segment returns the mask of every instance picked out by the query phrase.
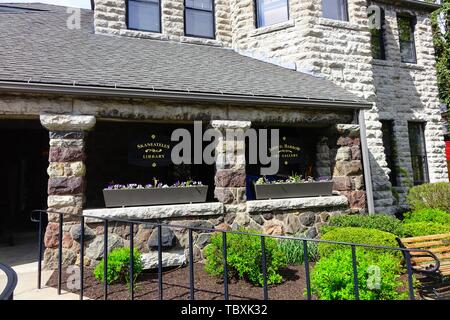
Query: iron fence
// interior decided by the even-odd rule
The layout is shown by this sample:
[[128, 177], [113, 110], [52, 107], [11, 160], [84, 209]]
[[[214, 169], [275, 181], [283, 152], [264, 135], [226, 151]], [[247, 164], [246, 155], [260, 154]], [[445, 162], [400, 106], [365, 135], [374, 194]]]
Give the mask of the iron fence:
[[[411, 261], [411, 252], [415, 252], [430, 256], [438, 261], [436, 257], [431, 251], [420, 249], [413, 249], [397, 247], [379, 246], [299, 237], [259, 234], [236, 231], [232, 231], [182, 225], [157, 223], [146, 220], [134, 220], [83, 215], [79, 217], [81, 226], [80, 245], [80, 283], [79, 298], [83, 301], [84, 293], [84, 282], [85, 230], [86, 219], [91, 219], [102, 222], [104, 227], [103, 259], [104, 263], [103, 276], [104, 285], [103, 292], [104, 300], [108, 300], [108, 283], [107, 278], [108, 262], [108, 227], [111, 222], [127, 224], [130, 228], [130, 264], [129, 268], [130, 286], [130, 299], [134, 301], [134, 225], [144, 224], [158, 230], [157, 244], [158, 256], [158, 296], [160, 300], [164, 299], [163, 289], [162, 228], [188, 230], [189, 278], [189, 294], [190, 300], [195, 300], [194, 269], [194, 249], [193, 232], [198, 231], [222, 234], [222, 255], [224, 271], [223, 276], [223, 295], [225, 300], [229, 300], [227, 250], [227, 234], [234, 234], [259, 237], [262, 257], [262, 273], [263, 279], [262, 296], [265, 301], [269, 299], [267, 276], [267, 261], [265, 243], [266, 238], [272, 238], [284, 240], [294, 240], [303, 242], [303, 254], [306, 283], [306, 300], [311, 300], [312, 296], [308, 249], [308, 242], [333, 244], [351, 247], [352, 261], [354, 295], [356, 300], [360, 299], [359, 290], [356, 249], [361, 248], [381, 250], [390, 250], [402, 253], [406, 264], [408, 284], [408, 292], [410, 301], [415, 299], [413, 279], [413, 269]], [[43, 227], [43, 215], [51, 213], [59, 216], [58, 254], [57, 273], [57, 286], [58, 294], [61, 294], [62, 274], [62, 252], [64, 213], [44, 210], [34, 210], [32, 214], [32, 221], [39, 224], [38, 287], [41, 288], [42, 253], [44, 232]]]
[[16, 287], [17, 283], [17, 275], [16, 273], [10, 266], [0, 263], [0, 271], [2, 271], [6, 276], [6, 285], [2, 292], [0, 294], [0, 301], [3, 300], [13, 300], [14, 291]]

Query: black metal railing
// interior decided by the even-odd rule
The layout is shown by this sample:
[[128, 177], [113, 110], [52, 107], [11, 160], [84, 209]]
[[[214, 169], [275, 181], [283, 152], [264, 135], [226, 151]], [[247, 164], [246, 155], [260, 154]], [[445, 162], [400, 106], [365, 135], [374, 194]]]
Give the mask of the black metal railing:
[[[134, 300], [134, 246], [133, 233], [135, 225], [144, 224], [158, 229], [157, 243], [158, 253], [158, 296], [160, 300], [164, 300], [163, 288], [162, 233], [162, 227], [183, 230], [188, 230], [189, 276], [189, 285], [190, 299], [195, 300], [194, 271], [194, 254], [193, 231], [201, 231], [209, 233], [222, 233], [222, 253], [224, 270], [223, 277], [223, 295], [225, 300], [229, 300], [227, 250], [227, 234], [235, 234], [260, 237], [261, 241], [263, 285], [262, 297], [265, 301], [269, 299], [267, 279], [267, 265], [265, 245], [265, 238], [302, 241], [306, 282], [306, 298], [311, 301], [312, 297], [308, 253], [308, 242], [324, 243], [347, 246], [351, 248], [352, 256], [353, 280], [355, 300], [359, 300], [359, 290], [356, 249], [360, 248], [397, 251], [402, 253], [407, 267], [409, 300], [415, 300], [413, 277], [413, 271], [410, 253], [415, 252], [435, 258], [434, 254], [428, 250], [381, 246], [315, 239], [296, 237], [249, 233], [237, 231], [230, 231], [199, 227], [193, 227], [184, 225], [153, 223], [146, 220], [133, 220], [85, 215], [79, 217], [81, 226], [80, 245], [80, 257], [79, 261], [84, 262], [85, 227], [86, 219], [91, 219], [102, 222], [104, 226], [104, 245], [103, 249], [104, 265], [103, 275], [104, 283], [104, 300], [108, 300], [107, 264], [108, 250], [108, 227], [110, 222], [123, 223], [130, 226], [130, 288], [130, 299]], [[32, 221], [39, 223], [38, 288], [41, 288], [41, 271], [43, 232], [43, 215], [49, 213], [59, 215], [58, 257], [57, 270], [58, 294], [61, 294], [62, 274], [62, 243], [63, 239], [62, 228], [64, 221], [64, 213], [42, 210], [35, 210], [32, 214]], [[84, 263], [80, 263], [80, 300], [83, 300], [84, 292]]]
[[0, 263], [0, 272], [2, 272], [7, 275], [6, 276], [6, 285], [2, 292], [0, 292], [0, 300], [13, 300], [14, 291], [16, 287], [17, 283], [17, 275], [16, 273], [10, 266]]

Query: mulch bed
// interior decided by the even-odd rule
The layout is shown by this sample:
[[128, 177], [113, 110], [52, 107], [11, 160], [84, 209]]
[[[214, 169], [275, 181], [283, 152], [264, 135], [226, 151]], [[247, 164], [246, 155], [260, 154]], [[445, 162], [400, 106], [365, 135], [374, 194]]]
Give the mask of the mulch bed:
[[[282, 284], [269, 286], [269, 300], [305, 300], [304, 292], [306, 287], [305, 269], [302, 264], [301, 266], [291, 266], [280, 271], [284, 281]], [[164, 300], [190, 300], [189, 273], [189, 268], [184, 267], [170, 270], [165, 270], [163, 274], [163, 296]], [[194, 268], [195, 290], [195, 299], [200, 300], [224, 300], [224, 288], [223, 281], [206, 273], [203, 264], [195, 263]], [[229, 300], [263, 300], [263, 288], [253, 285], [247, 281], [243, 280], [230, 279], [229, 286]], [[135, 300], [155, 300], [159, 299], [158, 290], [158, 274], [155, 272], [145, 272], [138, 279], [136, 284], [135, 295]], [[104, 292], [103, 285], [92, 276], [92, 268], [85, 268], [84, 285], [84, 296], [95, 300], [104, 298]], [[108, 286], [108, 299], [115, 300], [128, 300], [130, 297], [128, 288], [126, 284], [113, 284]], [[62, 289], [69, 292], [78, 293], [78, 290], [71, 290], [67, 288], [67, 279], [70, 275], [63, 271], [62, 280]], [[54, 272], [46, 285], [52, 287], [57, 287], [57, 272]]]

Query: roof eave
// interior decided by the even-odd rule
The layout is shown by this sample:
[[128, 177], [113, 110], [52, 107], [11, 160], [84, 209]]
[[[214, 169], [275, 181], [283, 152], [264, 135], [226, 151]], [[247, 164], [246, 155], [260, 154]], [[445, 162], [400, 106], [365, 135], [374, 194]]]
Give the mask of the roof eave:
[[92, 97], [131, 98], [139, 98], [165, 100], [180, 100], [187, 101], [246, 104], [261, 105], [286, 106], [308, 107], [321, 108], [356, 109], [371, 109], [373, 105], [371, 103], [359, 101], [335, 100], [268, 96], [241, 95], [209, 93], [195, 92], [151, 90], [130, 88], [122, 88], [72, 85], [16, 82], [6, 81], [0, 81], [0, 92], [17, 93], [52, 94]]
[[432, 3], [428, 3], [423, 1], [415, 0], [374, 0], [375, 4], [377, 2], [404, 7], [416, 9], [419, 9], [432, 12], [440, 8], [441, 6], [440, 4]]

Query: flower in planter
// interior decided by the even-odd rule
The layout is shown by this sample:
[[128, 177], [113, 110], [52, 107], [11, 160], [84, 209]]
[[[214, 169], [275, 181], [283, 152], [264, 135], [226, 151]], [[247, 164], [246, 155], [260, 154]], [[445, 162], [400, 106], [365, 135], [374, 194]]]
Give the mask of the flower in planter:
[[325, 182], [331, 181], [325, 177], [320, 177], [320, 178], [316, 180], [312, 177], [309, 176], [304, 179], [303, 180], [302, 176], [295, 173], [294, 173], [287, 178], [288, 179], [270, 180], [266, 177], [265, 176], [258, 179], [255, 183], [256, 185], [269, 184], [273, 184], [294, 183], [308, 183], [320, 181], [321, 182]]
[[149, 183], [144, 185], [140, 184], [133, 184], [135, 183], [125, 185], [123, 184], [116, 184], [112, 183], [105, 189], [110, 190], [119, 190], [142, 189], [165, 188], [181, 188], [188, 187], [203, 186], [203, 183], [199, 181], [195, 181], [189, 180], [185, 182], [182, 182], [178, 181], [170, 187], [168, 184], [164, 184], [156, 179], [154, 179], [154, 183]]

